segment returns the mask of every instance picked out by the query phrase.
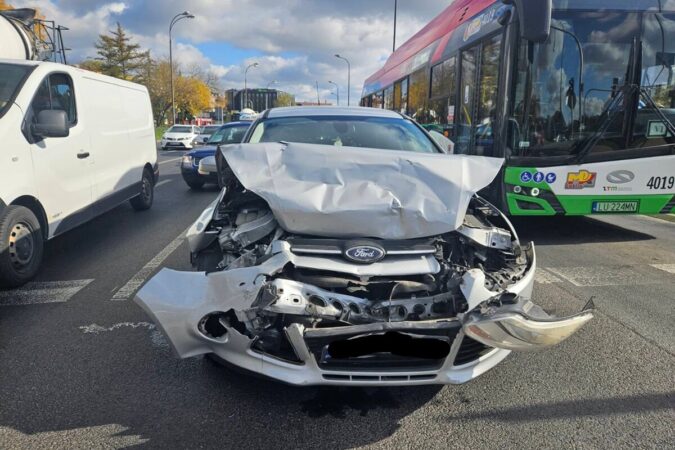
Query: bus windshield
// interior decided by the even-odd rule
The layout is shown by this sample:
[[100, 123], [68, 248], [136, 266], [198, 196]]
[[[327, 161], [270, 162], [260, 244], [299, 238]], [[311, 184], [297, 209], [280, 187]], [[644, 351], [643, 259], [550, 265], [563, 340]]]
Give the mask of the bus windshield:
[[26, 76], [32, 69], [32, 67], [28, 66], [9, 64], [0, 64], [0, 118], [4, 115], [16, 95], [18, 90]]
[[509, 123], [509, 143], [515, 157], [574, 157], [580, 154], [614, 152], [666, 145], [674, 142], [670, 132], [675, 114], [675, 41], [668, 37], [675, 35], [675, 13], [654, 13], [591, 11], [555, 11], [550, 38], [542, 44], [521, 43], [519, 47], [512, 114]]

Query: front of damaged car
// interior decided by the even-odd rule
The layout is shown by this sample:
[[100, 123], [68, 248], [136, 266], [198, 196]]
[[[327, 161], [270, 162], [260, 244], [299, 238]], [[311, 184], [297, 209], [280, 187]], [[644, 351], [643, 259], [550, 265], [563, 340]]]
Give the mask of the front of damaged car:
[[591, 308], [561, 320], [550, 316], [531, 301], [536, 263], [534, 244], [522, 245], [506, 216], [476, 194], [497, 176], [503, 161], [495, 158], [443, 154], [419, 125], [395, 113], [360, 108], [299, 112], [295, 109], [274, 111], [254, 124], [243, 144], [221, 148], [219, 170], [225, 188], [187, 233], [193, 261], [200, 271], [183, 273], [163, 268], [137, 295], [136, 300], [167, 335], [175, 351], [182, 359], [207, 353], [240, 368], [295, 385], [392, 385], [457, 384], [470, 381], [501, 362], [510, 352], [542, 349], [563, 341], [592, 318]]

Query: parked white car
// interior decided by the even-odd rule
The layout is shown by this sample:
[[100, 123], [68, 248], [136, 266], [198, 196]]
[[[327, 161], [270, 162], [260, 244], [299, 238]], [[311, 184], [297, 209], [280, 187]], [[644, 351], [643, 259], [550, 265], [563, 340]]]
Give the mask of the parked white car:
[[160, 144], [161, 148], [164, 150], [172, 148], [175, 149], [193, 149], [199, 135], [199, 127], [192, 125], [174, 125], [166, 131], [162, 137]]
[[0, 59], [0, 213], [0, 287], [15, 287], [27, 282], [37, 273], [42, 259], [44, 241], [63, 233], [109, 210], [128, 199], [138, 211], [151, 208], [158, 169], [152, 109], [147, 89], [143, 86], [65, 65], [46, 62]]
[[202, 145], [208, 142], [211, 136], [221, 128], [222, 124], [216, 125], [207, 125], [201, 128], [197, 137], [196, 142], [198, 145]]

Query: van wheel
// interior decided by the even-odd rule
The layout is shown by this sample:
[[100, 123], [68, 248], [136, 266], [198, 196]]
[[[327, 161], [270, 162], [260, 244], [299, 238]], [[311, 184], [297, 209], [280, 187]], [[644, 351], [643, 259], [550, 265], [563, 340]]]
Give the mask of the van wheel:
[[154, 197], [154, 176], [149, 170], [145, 169], [143, 172], [143, 176], [141, 182], [141, 190], [138, 196], [135, 197], [130, 200], [131, 206], [138, 211], [142, 211], [150, 209], [153, 203]]
[[0, 215], [0, 287], [9, 288], [21, 286], [34, 277], [38, 271], [43, 257], [44, 243], [43, 235], [39, 221], [30, 209], [20, 206], [8, 206]]

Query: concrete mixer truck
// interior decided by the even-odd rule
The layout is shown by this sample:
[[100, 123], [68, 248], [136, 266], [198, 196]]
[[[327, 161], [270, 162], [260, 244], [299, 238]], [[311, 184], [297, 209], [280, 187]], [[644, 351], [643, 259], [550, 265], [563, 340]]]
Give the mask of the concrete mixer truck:
[[137, 84], [80, 69], [66, 64], [61, 30], [66, 29], [37, 19], [33, 10], [0, 11], [0, 289], [17, 287], [32, 279], [39, 271], [45, 241], [64, 233], [128, 200], [136, 211], [147, 210], [152, 206], [155, 186], [159, 175], [152, 109], [147, 89]]

